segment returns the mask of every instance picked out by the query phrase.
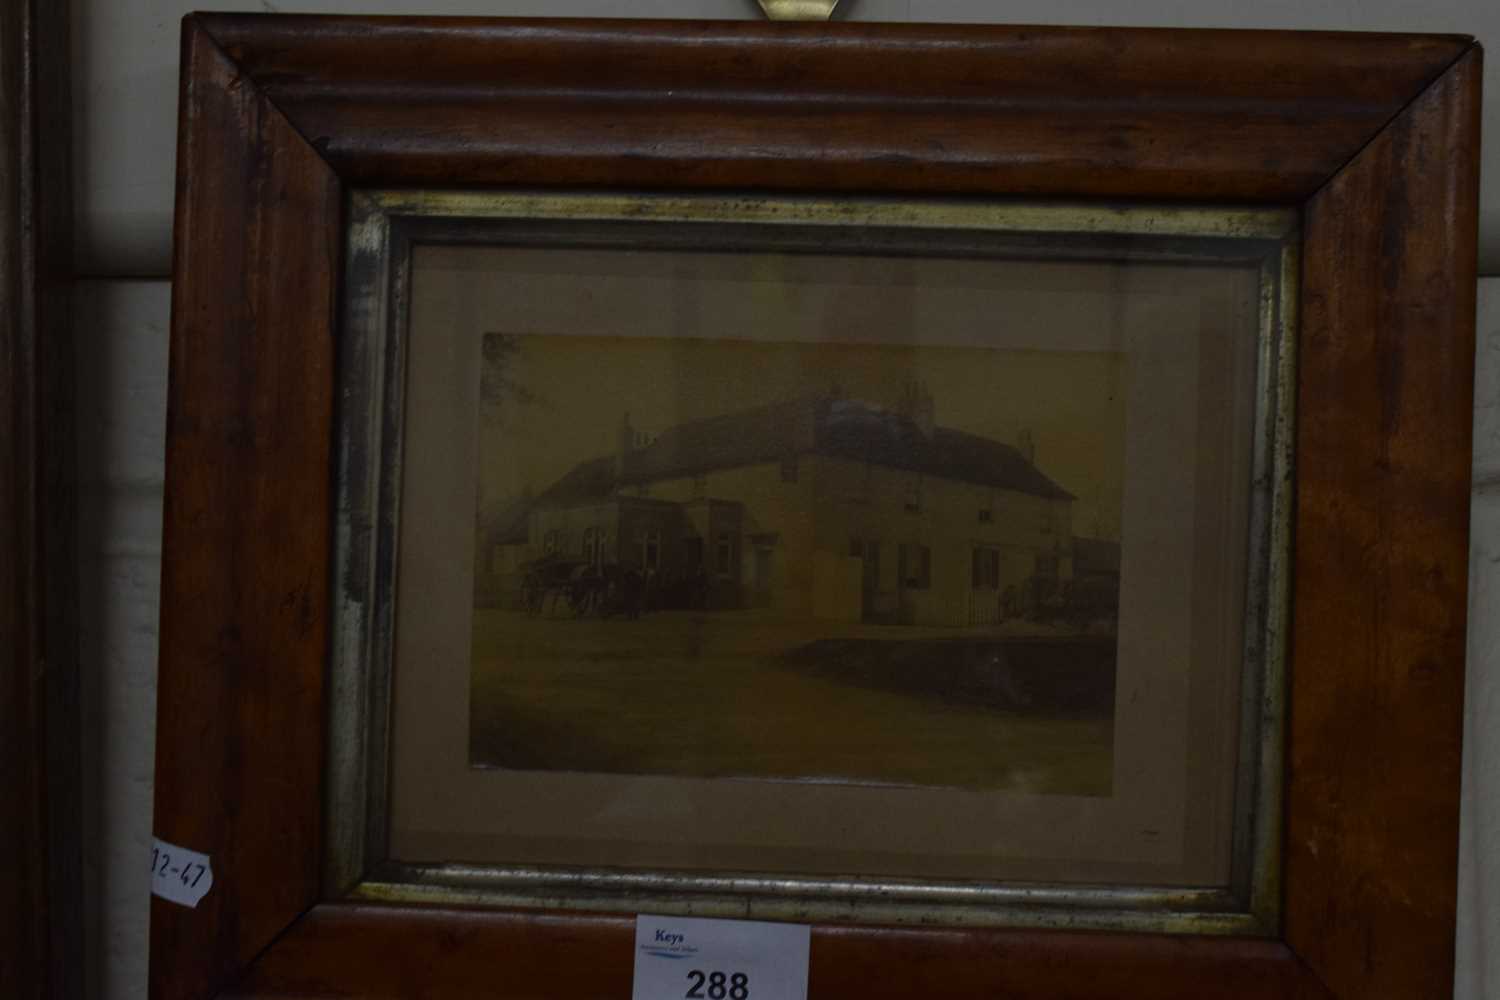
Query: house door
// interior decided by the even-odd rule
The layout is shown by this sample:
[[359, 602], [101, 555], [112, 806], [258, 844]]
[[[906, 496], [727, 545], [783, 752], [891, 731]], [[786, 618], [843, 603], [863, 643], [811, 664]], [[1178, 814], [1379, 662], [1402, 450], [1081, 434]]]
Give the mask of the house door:
[[752, 599], [754, 606], [761, 607], [769, 606], [771, 602], [771, 575], [772, 551], [770, 547], [757, 545], [754, 549], [753, 586]]

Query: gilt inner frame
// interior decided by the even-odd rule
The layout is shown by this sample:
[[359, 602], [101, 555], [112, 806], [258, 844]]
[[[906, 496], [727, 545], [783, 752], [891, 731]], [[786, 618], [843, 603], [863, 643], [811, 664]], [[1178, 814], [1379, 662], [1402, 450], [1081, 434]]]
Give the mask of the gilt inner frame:
[[[757, 197], [384, 192], [357, 192], [349, 198], [336, 439], [338, 462], [333, 632], [325, 890], [330, 897], [792, 919], [1273, 935], [1279, 931], [1281, 790], [1293, 452], [1299, 218], [1287, 210], [1128, 207], [970, 201], [834, 200]], [[1231, 886], [1226, 889], [1165, 889], [1137, 886], [1093, 886], [596, 869], [545, 866], [413, 865], [387, 861], [389, 730], [402, 420], [401, 387], [412, 246], [417, 242], [577, 245], [589, 245], [986, 256], [1253, 263], [1260, 272], [1255, 414], [1241, 731]]]

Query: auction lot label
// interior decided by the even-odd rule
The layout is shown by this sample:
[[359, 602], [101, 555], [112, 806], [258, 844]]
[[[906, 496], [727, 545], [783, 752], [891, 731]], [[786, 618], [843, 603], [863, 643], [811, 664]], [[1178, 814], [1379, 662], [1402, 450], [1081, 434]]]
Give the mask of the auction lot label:
[[810, 933], [807, 925], [763, 922], [639, 915], [637, 919], [632, 1000], [806, 1000]]

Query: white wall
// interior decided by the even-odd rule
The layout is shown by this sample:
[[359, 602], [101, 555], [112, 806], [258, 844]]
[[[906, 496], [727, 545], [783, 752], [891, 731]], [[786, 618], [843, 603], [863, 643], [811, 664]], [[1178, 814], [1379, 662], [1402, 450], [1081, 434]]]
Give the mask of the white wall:
[[1461, 1000], [1494, 1000], [1500, 996], [1500, 278], [1483, 278], [1480, 282], [1476, 385], [1474, 486], [1471, 522], [1469, 622], [1462, 816], [1460, 839], [1458, 962], [1455, 996]]
[[80, 652], [82, 666], [86, 950], [91, 973], [84, 995], [105, 998], [144, 998], [145, 986], [155, 722], [155, 691], [161, 542], [167, 340], [170, 285], [166, 282], [82, 281], [75, 286], [79, 450]]
[[[145, 996], [147, 867], [150, 825], [167, 329], [170, 287], [166, 281], [87, 280], [79, 283], [77, 320], [81, 501], [81, 647], [85, 670], [86, 881], [90, 896], [91, 996], [122, 999]], [[87, 276], [165, 278], [169, 258], [178, 20], [186, 10], [256, 7], [248, 0], [73, 0], [75, 29], [75, 117], [80, 269]], [[1457, 990], [1459, 1000], [1500, 998], [1500, 699], [1500, 413], [1500, 278], [1482, 280], [1470, 606], [1471, 627]], [[1036, 0], [843, 0], [852, 19], [1460, 31], [1500, 40], [1500, 4], [1490, 0], [1430, 0], [1425, 5], [1386, 0], [1195, 0], [1148, 0], [1135, 4], [1089, 0], [1064, 5]], [[751, 0], [442, 0], [326, 0], [322, 3], [260, 0], [261, 9], [290, 11], [734, 17], [758, 16]], [[1500, 275], [1500, 140], [1486, 144], [1482, 270]], [[1486, 76], [1487, 133], [1500, 136], [1500, 57], [1492, 57]]]

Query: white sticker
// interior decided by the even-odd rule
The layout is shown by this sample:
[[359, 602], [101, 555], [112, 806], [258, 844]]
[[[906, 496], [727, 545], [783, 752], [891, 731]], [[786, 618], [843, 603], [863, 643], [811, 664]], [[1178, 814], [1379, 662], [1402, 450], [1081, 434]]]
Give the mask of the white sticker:
[[152, 873], [151, 879], [152, 893], [169, 901], [194, 908], [213, 886], [213, 873], [210, 859], [207, 855], [180, 847], [154, 838], [151, 857]]
[[810, 937], [807, 925], [778, 923], [639, 915], [637, 919], [632, 1000], [806, 1000]]

